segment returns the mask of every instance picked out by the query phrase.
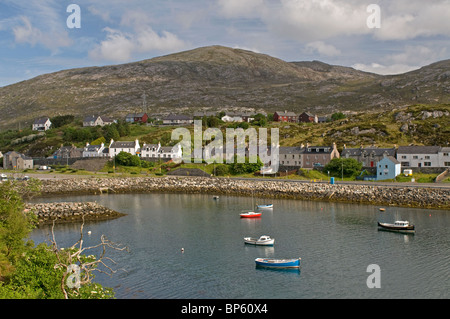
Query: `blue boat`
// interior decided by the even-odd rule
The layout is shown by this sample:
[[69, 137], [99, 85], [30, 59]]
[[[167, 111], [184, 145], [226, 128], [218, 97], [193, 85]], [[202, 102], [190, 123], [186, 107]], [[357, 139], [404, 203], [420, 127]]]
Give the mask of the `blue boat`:
[[301, 258], [291, 259], [284, 259], [264, 258], [256, 258], [255, 261], [256, 265], [261, 267], [280, 268], [280, 269], [285, 268], [299, 268], [300, 264]]
[[264, 204], [262, 205], [257, 205], [257, 208], [260, 209], [268, 209], [273, 208], [273, 204]]

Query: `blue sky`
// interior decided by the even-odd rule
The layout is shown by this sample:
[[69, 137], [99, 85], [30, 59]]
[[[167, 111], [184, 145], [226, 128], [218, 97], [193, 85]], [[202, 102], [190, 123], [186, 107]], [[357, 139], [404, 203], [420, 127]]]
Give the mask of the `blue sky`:
[[[43, 74], [71, 68], [126, 63], [209, 45], [221, 45], [263, 53], [289, 61], [302, 61], [319, 60], [327, 63], [354, 67], [363, 70], [383, 74], [403, 73], [437, 61], [450, 58], [450, 0], [332, 0], [125, 0], [0, 0], [0, 87]], [[73, 12], [67, 12], [67, 8], [71, 3], [80, 7], [81, 28], [68, 28], [67, 19]], [[377, 4], [380, 9], [380, 28], [370, 28], [367, 23], [375, 11], [367, 11], [369, 4]]]

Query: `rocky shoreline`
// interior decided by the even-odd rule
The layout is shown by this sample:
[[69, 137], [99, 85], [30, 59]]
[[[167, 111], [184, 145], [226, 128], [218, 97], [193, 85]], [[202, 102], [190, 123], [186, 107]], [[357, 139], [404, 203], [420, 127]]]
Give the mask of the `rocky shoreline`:
[[125, 215], [93, 202], [55, 202], [53, 203], [46, 203], [26, 204], [25, 209], [31, 211], [36, 215], [38, 224], [40, 225], [47, 224], [52, 224], [54, 220], [55, 223], [76, 222], [84, 220], [85, 221], [97, 221], [118, 218]]
[[351, 184], [302, 183], [297, 182], [266, 180], [249, 180], [226, 178], [196, 177], [134, 177], [132, 178], [95, 178], [46, 180], [42, 181], [42, 196], [87, 194], [142, 193], [163, 192], [178, 193], [247, 196], [270, 198], [277, 198], [327, 201], [370, 204], [388, 206], [396, 206], [441, 209], [450, 209], [450, 188], [428, 188], [424, 187], [361, 185]]

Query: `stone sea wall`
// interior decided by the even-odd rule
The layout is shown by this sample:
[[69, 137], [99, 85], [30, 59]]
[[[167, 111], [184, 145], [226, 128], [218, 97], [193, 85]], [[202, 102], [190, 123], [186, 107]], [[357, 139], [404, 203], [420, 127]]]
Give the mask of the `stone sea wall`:
[[25, 209], [29, 210], [35, 213], [37, 217], [38, 225], [47, 224], [55, 222], [57, 223], [82, 221], [84, 216], [84, 221], [101, 220], [112, 219], [120, 217], [125, 215], [93, 202], [56, 202], [54, 203], [48, 203], [26, 204]]
[[43, 180], [43, 186], [42, 195], [121, 193], [140, 193], [163, 192], [181, 193], [250, 196], [272, 198], [331, 201], [412, 207], [450, 209], [450, 188], [434, 188], [399, 186], [389, 186], [342, 184], [309, 183], [265, 180], [246, 180], [226, 178], [178, 177], [134, 177], [132, 178], [98, 178], [51, 180]]

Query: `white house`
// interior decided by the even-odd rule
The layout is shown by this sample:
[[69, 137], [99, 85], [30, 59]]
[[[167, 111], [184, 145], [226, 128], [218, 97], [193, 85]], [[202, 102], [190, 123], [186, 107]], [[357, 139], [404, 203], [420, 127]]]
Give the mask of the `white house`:
[[104, 143], [101, 143], [101, 145], [90, 145], [88, 142], [85, 147], [83, 149], [83, 157], [103, 157], [109, 154], [105, 154], [104, 151], [105, 150]]
[[182, 150], [180, 145], [164, 147], [159, 143], [157, 144], [144, 144], [142, 148], [141, 149], [141, 157], [144, 158], [156, 158], [167, 159], [182, 158]]
[[169, 159], [182, 158], [182, 150], [180, 144], [176, 144], [178, 145], [171, 147], [173, 146], [165, 147], [161, 147], [158, 153], [159, 153], [159, 157], [165, 159], [163, 158]]
[[242, 117], [242, 116], [230, 114], [231, 115], [226, 115], [221, 118], [222, 121], [227, 122], [242, 122], [244, 121]]
[[438, 154], [439, 167], [446, 168], [450, 167], [450, 147], [442, 147]]
[[112, 139], [109, 148], [109, 156], [112, 158], [119, 154], [121, 151], [129, 153], [133, 155], [140, 155], [140, 147], [139, 142], [137, 139], [134, 141], [117, 141], [117, 142]]
[[401, 163], [396, 159], [392, 156], [385, 156], [383, 159], [378, 162], [377, 163], [377, 178], [375, 179], [380, 180], [393, 179], [398, 175], [400, 175], [401, 171]]
[[32, 130], [35, 131], [45, 131], [51, 128], [51, 122], [49, 118], [47, 117], [43, 117], [45, 118], [36, 119], [34, 122], [32, 126]]
[[144, 144], [142, 148], [141, 149], [141, 157], [146, 158], [157, 158], [161, 147], [160, 143], [156, 144]]
[[396, 158], [400, 162], [402, 167], [439, 167], [439, 153], [442, 147], [438, 146], [399, 146]]

